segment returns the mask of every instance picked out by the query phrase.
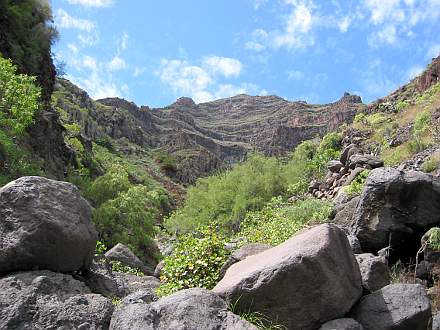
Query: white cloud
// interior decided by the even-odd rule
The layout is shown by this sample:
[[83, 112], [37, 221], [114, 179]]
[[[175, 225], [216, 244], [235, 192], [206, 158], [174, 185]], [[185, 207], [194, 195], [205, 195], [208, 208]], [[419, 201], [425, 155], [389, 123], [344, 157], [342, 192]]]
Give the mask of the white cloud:
[[425, 68], [422, 66], [417, 66], [419, 65], [415, 66], [414, 66], [409, 69], [407, 74], [408, 80], [410, 80], [416, 77], [421, 73], [423, 72]]
[[258, 42], [253, 41], [249, 41], [245, 43], [245, 48], [251, 50], [252, 50], [256, 52], [260, 52], [267, 48], [266, 47], [266, 46]]
[[82, 60], [82, 66], [85, 68], [92, 69], [90, 70], [94, 70], [98, 67], [96, 59], [90, 56], [85, 55]]
[[129, 37], [127, 33], [125, 32], [124, 32], [119, 40], [119, 45], [118, 50], [121, 51], [125, 50], [127, 48], [128, 44]]
[[210, 101], [215, 99], [228, 97], [244, 93], [258, 93], [258, 87], [252, 84], [241, 83], [237, 85], [222, 81], [222, 79], [234, 77], [238, 77], [242, 69], [242, 64], [236, 59], [212, 56], [201, 59], [198, 65], [194, 65], [184, 60], [176, 59], [170, 60], [166, 59], [162, 59], [160, 67], [156, 73], [160, 78], [161, 82], [172, 90], [176, 97], [185, 96], [193, 98], [196, 103], [200, 103]]
[[108, 64], [108, 70], [111, 71], [118, 71], [123, 70], [127, 68], [127, 64], [125, 61], [125, 60], [118, 56], [115, 56]]
[[312, 13], [313, 7], [311, 4], [301, 3], [292, 0], [287, 2], [294, 6], [293, 10], [286, 20], [284, 30], [280, 32], [274, 32], [273, 41], [275, 48], [286, 47], [289, 49], [305, 48], [314, 44], [314, 39], [309, 33], [312, 27], [313, 21], [313, 17]]
[[387, 25], [380, 30], [371, 35], [368, 40], [370, 46], [372, 47], [376, 47], [381, 43], [391, 44], [395, 44], [398, 40], [396, 27], [393, 25]]
[[146, 68], [142, 67], [143, 68], [139, 67], [135, 67], [133, 72], [133, 76], [135, 77], [139, 77], [141, 75], [146, 71]]
[[93, 46], [97, 44], [98, 43], [100, 39], [99, 34], [97, 31], [92, 31], [92, 32], [87, 34], [79, 33], [77, 37], [82, 47], [86, 46], [87, 47]]
[[68, 44], [68, 46], [67, 46], [70, 51], [74, 54], [77, 54], [79, 51], [78, 47], [74, 44]]
[[214, 74], [220, 74], [226, 77], [236, 77], [240, 75], [242, 68], [242, 64], [239, 60], [231, 58], [214, 56], [204, 57], [203, 64], [208, 70]]
[[107, 7], [112, 5], [113, 4], [113, 0], [68, 0], [68, 1], [70, 4], [79, 5], [86, 7]]
[[427, 52], [426, 57], [426, 58], [431, 59], [439, 56], [440, 54], [440, 44], [435, 44], [437, 45], [432, 45]]
[[352, 19], [350, 17], [346, 16], [344, 17], [342, 17], [337, 23], [339, 30], [343, 33], [347, 32], [352, 22]]
[[304, 73], [298, 70], [290, 70], [292, 71], [288, 71], [287, 76], [288, 74], [288, 80], [302, 80], [304, 77]]
[[95, 27], [94, 23], [91, 21], [83, 19], [76, 18], [69, 15], [66, 11], [62, 9], [58, 9], [55, 18], [56, 25], [62, 28], [69, 28], [78, 29], [84, 31], [91, 32]]
[[253, 0], [254, 2], [254, 9], [257, 10], [268, 2], [268, 0]]

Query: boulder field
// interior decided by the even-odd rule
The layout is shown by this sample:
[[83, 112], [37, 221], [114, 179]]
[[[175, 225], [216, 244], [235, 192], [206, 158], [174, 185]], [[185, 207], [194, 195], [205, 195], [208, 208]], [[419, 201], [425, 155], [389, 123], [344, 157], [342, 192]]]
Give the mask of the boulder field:
[[[140, 276], [113, 272], [110, 263], [114, 260], [144, 269], [146, 274], [153, 274], [153, 265], [144, 265], [126, 246], [118, 245], [104, 255], [94, 257], [97, 236], [91, 220], [91, 208], [73, 185], [39, 177], [24, 177], [10, 183], [0, 189], [0, 329], [197, 329], [252, 330], [258, 328], [239, 316], [251, 313], [268, 318], [288, 329], [298, 330], [429, 329], [431, 322], [431, 306], [425, 287], [419, 284], [391, 284], [386, 258], [372, 253], [354, 254], [368, 246], [368, 235], [359, 235], [364, 228], [379, 231], [385, 227], [361, 226], [362, 222], [374, 217], [389, 225], [389, 233], [408, 225], [409, 217], [394, 217], [390, 202], [413, 211], [412, 206], [424, 206], [432, 211], [436, 205], [427, 206], [421, 199], [437, 194], [435, 179], [412, 173], [402, 173], [380, 168], [373, 171], [356, 206], [352, 233], [333, 224], [323, 224], [305, 229], [277, 247], [255, 244], [244, 246], [234, 252], [222, 270], [224, 276], [212, 290], [197, 288], [183, 290], [159, 299], [154, 291], [161, 283], [155, 276]], [[425, 226], [428, 222], [425, 212], [414, 210], [412, 214]], [[414, 197], [410, 205], [405, 204], [401, 193]], [[420, 185], [425, 189], [424, 193], [411, 193], [411, 189]], [[361, 201], [374, 201], [375, 209]], [[406, 193], [394, 190], [394, 184]], [[384, 177], [391, 178], [387, 185], [384, 181]], [[363, 218], [358, 214], [370, 214]]]

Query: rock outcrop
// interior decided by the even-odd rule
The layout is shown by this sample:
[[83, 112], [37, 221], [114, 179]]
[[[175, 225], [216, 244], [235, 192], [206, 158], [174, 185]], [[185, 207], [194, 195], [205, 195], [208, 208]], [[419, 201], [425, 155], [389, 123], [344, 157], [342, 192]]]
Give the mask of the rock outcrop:
[[46, 271], [34, 271], [11, 274], [0, 279], [0, 329], [104, 329], [108, 328], [113, 310], [113, 306], [111, 300], [97, 294], [92, 294], [88, 288], [81, 282], [68, 275]]
[[131, 302], [125, 303], [116, 309], [111, 321], [110, 329], [115, 330], [135, 329], [156, 330], [178, 329], [231, 330], [257, 330], [257, 328], [246, 321], [240, 319], [238, 316], [227, 310], [227, 305], [220, 297], [208, 290], [196, 288], [192, 289], [183, 290], [154, 302], [149, 304], [145, 303], [141, 300], [135, 300]]
[[23, 177], [7, 184], [0, 189], [0, 274], [16, 271], [20, 271], [36, 269], [45, 269], [63, 272], [75, 271], [87, 268], [91, 265], [95, 249], [97, 234], [91, 222], [91, 208], [87, 201], [81, 197], [77, 188], [69, 183], [56, 181], [40, 177]]
[[319, 330], [363, 330], [363, 329], [362, 325], [355, 320], [350, 318], [340, 318], [342, 319], [337, 319], [332, 321], [326, 322], [328, 323], [323, 324]]
[[342, 230], [332, 225], [320, 225], [309, 230], [299, 233], [281, 245], [249, 257], [231, 266], [227, 271], [224, 277], [213, 290], [228, 301], [236, 304], [238, 309], [244, 311], [257, 311], [284, 325], [290, 329], [315, 329], [325, 322], [344, 316], [360, 297], [362, 292], [361, 279], [357, 263], [345, 234]]
[[[416, 249], [410, 252], [413, 256], [418, 249], [421, 236], [431, 227], [440, 224], [440, 183], [439, 179], [425, 173], [412, 171], [402, 172], [393, 168], [380, 168], [372, 171], [367, 179], [353, 218], [353, 231], [358, 238], [364, 252], [375, 252], [390, 245], [401, 254], [408, 248]], [[408, 244], [412, 241], [416, 244]]]
[[354, 318], [363, 326], [365, 330], [427, 330], [431, 317], [431, 306], [424, 287], [418, 284], [391, 284], [369, 295], [363, 297], [360, 302], [355, 308], [353, 312]]
[[362, 278], [362, 285], [364, 289], [368, 292], [373, 292], [378, 290], [390, 284], [390, 276], [388, 266], [385, 262], [382, 257], [375, 256], [368, 253], [355, 255], [358, 262]]
[[121, 262], [123, 264], [128, 266], [139, 270], [147, 275], [154, 275], [155, 265], [148, 265], [144, 263], [126, 246], [121, 243], [119, 243], [105, 253], [105, 256], [108, 260]]

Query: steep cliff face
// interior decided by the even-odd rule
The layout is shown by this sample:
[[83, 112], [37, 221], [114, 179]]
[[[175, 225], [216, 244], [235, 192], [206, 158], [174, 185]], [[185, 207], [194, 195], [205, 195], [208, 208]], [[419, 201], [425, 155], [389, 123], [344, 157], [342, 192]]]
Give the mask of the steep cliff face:
[[290, 151], [301, 142], [334, 130], [343, 123], [351, 122], [357, 112], [366, 107], [358, 96], [346, 94], [337, 102], [324, 105], [310, 105], [304, 102], [291, 102], [276, 96], [256, 96], [242, 95], [201, 104], [196, 104], [189, 98], [181, 98], [171, 105], [164, 108], [151, 109], [147, 107], [138, 107], [132, 103], [116, 98], [98, 99], [99, 103], [113, 109], [113, 117], [125, 114], [123, 122], [111, 121], [102, 124], [118, 130], [118, 134], [111, 134], [114, 139], [124, 137], [137, 144], [141, 143], [153, 148], [160, 148], [175, 157], [177, 165], [175, 171], [168, 174], [177, 181], [186, 184], [192, 183], [199, 177], [204, 176], [243, 160], [249, 151], [257, 151], [269, 155], [283, 155]]
[[37, 159], [41, 161], [47, 175], [61, 179], [65, 177], [67, 167], [73, 156], [72, 151], [68, 149], [64, 142], [63, 135], [63, 128], [58, 119], [58, 114], [49, 106], [55, 80], [55, 69], [52, 59], [50, 47], [57, 34], [51, 23], [52, 18], [50, 6], [45, 1], [28, 0], [18, 1], [0, 0], [0, 53], [3, 57], [11, 59], [21, 73], [36, 76], [37, 82], [42, 87], [41, 107], [35, 118], [35, 123], [28, 128], [28, 137], [23, 142], [23, 147], [28, 148]]

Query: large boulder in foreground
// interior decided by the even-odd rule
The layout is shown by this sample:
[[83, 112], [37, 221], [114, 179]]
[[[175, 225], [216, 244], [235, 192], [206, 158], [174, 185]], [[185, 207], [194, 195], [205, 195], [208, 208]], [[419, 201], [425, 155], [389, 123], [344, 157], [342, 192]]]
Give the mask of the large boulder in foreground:
[[72, 276], [48, 271], [33, 271], [12, 274], [0, 279], [0, 329], [104, 329], [108, 328], [113, 310], [113, 305], [110, 299], [97, 294], [92, 294], [88, 288], [81, 282], [75, 280]]
[[226, 273], [224, 278], [219, 282], [213, 290], [229, 302], [237, 305], [238, 311], [256, 311], [284, 325], [290, 329], [317, 329], [325, 322], [342, 317], [346, 314], [360, 297], [362, 293], [361, 279], [359, 268], [346, 236], [344, 232], [334, 225], [324, 224], [300, 233], [278, 246], [247, 258], [231, 266]]
[[340, 318], [342, 319], [338, 319], [327, 322], [321, 326], [322, 327], [318, 330], [363, 330], [363, 329], [362, 325], [355, 320], [350, 318]]
[[0, 189], [0, 274], [14, 271], [38, 269], [46, 269], [63, 272], [75, 271], [89, 267], [93, 259], [97, 237], [97, 234], [91, 222], [91, 208], [87, 201], [81, 197], [77, 188], [69, 183], [56, 181], [40, 177], [23, 177], [8, 184]]
[[364, 252], [376, 252], [390, 244], [396, 250], [402, 250], [409, 239], [419, 242], [420, 237], [414, 237], [419, 233], [423, 234], [430, 227], [440, 224], [440, 179], [424, 173], [414, 171], [402, 172], [393, 168], [380, 168], [372, 170], [367, 179], [354, 215], [352, 231], [356, 234]]
[[392, 284], [362, 298], [360, 302], [353, 311], [353, 315], [356, 320], [361, 323], [365, 330], [427, 330], [431, 316], [431, 305], [425, 289], [421, 284]]
[[110, 329], [115, 330], [135, 329], [156, 330], [181, 329], [228, 330], [258, 330], [255, 326], [241, 319], [236, 315], [229, 311], [225, 302], [218, 296], [212, 292], [206, 289], [195, 288], [180, 291], [176, 293], [149, 304], [145, 303], [140, 299], [127, 302], [125, 299], [123, 304], [117, 308], [113, 315], [111, 320]]

